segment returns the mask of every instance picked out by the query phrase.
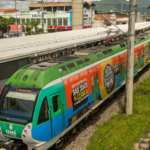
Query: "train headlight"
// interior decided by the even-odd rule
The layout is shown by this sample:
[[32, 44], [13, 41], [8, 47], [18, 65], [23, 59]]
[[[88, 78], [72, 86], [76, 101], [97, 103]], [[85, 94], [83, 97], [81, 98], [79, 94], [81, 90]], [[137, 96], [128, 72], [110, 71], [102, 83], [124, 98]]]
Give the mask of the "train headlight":
[[29, 129], [32, 127], [29, 125], [26, 127]]

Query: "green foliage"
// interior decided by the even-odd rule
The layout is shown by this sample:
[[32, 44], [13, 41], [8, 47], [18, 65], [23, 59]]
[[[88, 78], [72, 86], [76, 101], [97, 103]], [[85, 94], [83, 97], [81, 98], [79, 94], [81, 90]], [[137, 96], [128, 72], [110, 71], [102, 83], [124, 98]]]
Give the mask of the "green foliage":
[[146, 8], [149, 9], [150, 9], [150, 5]]
[[149, 133], [150, 117], [149, 118], [150, 110], [150, 87], [149, 89], [150, 81], [150, 76], [139, 85], [134, 93], [133, 100], [133, 115], [129, 116], [126, 116], [122, 115], [122, 112], [119, 112], [118, 114], [114, 116], [108, 121], [104, 124], [98, 126], [98, 130], [95, 133], [91, 139], [90, 144], [87, 148], [87, 150], [100, 150], [98, 149], [105, 150], [132, 150], [135, 143], [139, 141], [139, 139], [143, 137], [148, 133]]
[[21, 24], [22, 32], [25, 32], [25, 29], [24, 24]]
[[[22, 31], [27, 33], [26, 34], [26, 35], [37, 34], [41, 34], [41, 30], [39, 29], [38, 28], [39, 23], [40, 25], [40, 21], [38, 20], [31, 20], [31, 22], [26, 23], [26, 22], [22, 24]], [[33, 27], [35, 29], [35, 33], [32, 32]], [[24, 27], [25, 25], [25, 29]]]
[[12, 17], [8, 18], [5, 18], [0, 16], [0, 30], [6, 29], [8, 25], [13, 25], [15, 23], [16, 19]]
[[38, 28], [38, 26], [41, 22], [38, 20], [31, 20], [30, 24], [32, 28], [35, 28], [35, 34], [37, 32]]

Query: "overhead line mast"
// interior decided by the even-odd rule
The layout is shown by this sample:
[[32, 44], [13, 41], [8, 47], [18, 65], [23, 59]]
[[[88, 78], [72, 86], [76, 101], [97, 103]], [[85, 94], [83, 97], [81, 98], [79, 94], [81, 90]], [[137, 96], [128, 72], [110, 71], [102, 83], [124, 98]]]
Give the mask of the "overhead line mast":
[[130, 3], [129, 8], [130, 6], [129, 17], [128, 32], [129, 36], [128, 41], [127, 58], [127, 65], [126, 82], [126, 91], [125, 95], [126, 97], [125, 102], [126, 100], [125, 105], [125, 111], [126, 115], [131, 115], [133, 110], [133, 85], [134, 69], [134, 49], [135, 33], [135, 14], [136, 0], [130, 0]]
[[17, 37], [18, 35], [18, 26], [17, 13], [17, 4], [16, 0], [14, 0], [16, 13], [16, 20], [17, 32]]
[[42, 33], [44, 33], [44, 19], [43, 6], [43, 0], [42, 1]]

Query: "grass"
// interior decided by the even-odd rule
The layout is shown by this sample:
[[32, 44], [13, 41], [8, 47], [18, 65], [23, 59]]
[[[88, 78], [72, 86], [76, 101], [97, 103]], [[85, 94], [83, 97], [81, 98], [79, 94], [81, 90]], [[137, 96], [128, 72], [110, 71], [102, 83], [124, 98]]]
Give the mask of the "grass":
[[126, 116], [122, 115], [122, 111], [119, 111], [117, 115], [113, 116], [110, 120], [103, 124], [98, 126], [98, 130], [96, 131], [91, 139], [89, 146], [88, 145], [87, 150], [133, 150], [134, 145], [137, 141], [138, 142], [141, 137], [145, 137], [150, 131], [150, 75], [148, 78], [141, 83], [140, 84], [137, 88], [134, 93], [133, 100], [133, 115], [129, 116]]

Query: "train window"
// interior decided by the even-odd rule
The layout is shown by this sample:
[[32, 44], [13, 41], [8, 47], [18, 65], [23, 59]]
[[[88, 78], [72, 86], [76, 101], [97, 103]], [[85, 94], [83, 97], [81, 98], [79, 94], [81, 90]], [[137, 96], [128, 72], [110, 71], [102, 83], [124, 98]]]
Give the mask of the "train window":
[[98, 55], [96, 56], [98, 57], [102, 57], [102, 55], [100, 54]]
[[145, 38], [143, 37], [141, 38], [139, 39], [141, 40], [145, 40]]
[[114, 51], [112, 49], [108, 49], [108, 52], [111, 53]]
[[84, 62], [87, 62], [91, 60], [88, 58], [84, 58]]
[[121, 48], [125, 47], [125, 44], [123, 43], [119, 45], [121, 46]]
[[60, 73], [61, 72], [68, 70], [67, 69], [67, 67], [65, 66], [63, 66], [58, 69]]
[[70, 69], [75, 67], [74, 63], [71, 63], [66, 66]]
[[76, 61], [78, 65], [80, 65], [84, 63], [83, 60], [78, 60], [80, 61]]
[[52, 100], [53, 105], [54, 113], [58, 111], [59, 107], [58, 103], [59, 97], [58, 95], [57, 95], [53, 97]]
[[102, 54], [107, 55], [108, 53], [108, 51], [106, 50], [102, 52], [104, 53]]
[[37, 125], [41, 124], [49, 120], [48, 111], [48, 106], [47, 99], [45, 96], [45, 100], [44, 98], [43, 102], [41, 106], [41, 109], [39, 115], [38, 121]]

